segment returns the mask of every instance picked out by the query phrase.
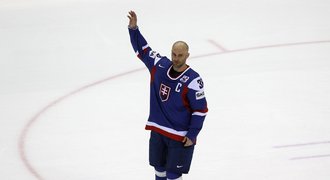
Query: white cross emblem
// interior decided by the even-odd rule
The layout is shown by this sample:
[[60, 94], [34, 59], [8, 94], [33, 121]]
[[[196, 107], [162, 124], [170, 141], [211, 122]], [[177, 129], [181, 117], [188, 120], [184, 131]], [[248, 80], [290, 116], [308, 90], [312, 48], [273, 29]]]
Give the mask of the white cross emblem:
[[168, 100], [171, 88], [163, 84], [162, 85], [161, 83], [159, 92], [160, 98], [163, 102]]

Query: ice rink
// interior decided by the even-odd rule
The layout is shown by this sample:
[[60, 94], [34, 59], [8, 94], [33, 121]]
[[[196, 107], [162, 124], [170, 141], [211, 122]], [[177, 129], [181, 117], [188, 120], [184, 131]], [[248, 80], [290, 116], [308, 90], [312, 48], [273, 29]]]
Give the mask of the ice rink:
[[0, 180], [154, 180], [154, 170], [148, 164], [148, 146], [149, 132], [144, 130], [149, 110], [149, 72], [136, 57], [129, 40], [127, 11], [136, 10], [140, 30], [152, 48], [169, 58], [172, 43], [178, 40], [185, 40], [190, 46], [190, 57], [187, 63], [203, 77], [209, 112], [198, 140], [190, 173], [184, 176], [183, 180], [330, 180], [330, 0], [206, 0], [202, 1], [186, 0], [169, 0], [165, 1], [149, 0], [0, 0]]

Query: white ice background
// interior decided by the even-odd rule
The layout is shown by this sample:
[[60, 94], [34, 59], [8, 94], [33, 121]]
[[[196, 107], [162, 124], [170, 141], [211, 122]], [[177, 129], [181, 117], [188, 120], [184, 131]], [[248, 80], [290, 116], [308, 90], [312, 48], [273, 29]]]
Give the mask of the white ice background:
[[149, 73], [136, 57], [129, 42], [127, 12], [132, 9], [137, 12], [140, 29], [152, 48], [169, 57], [172, 43], [179, 39], [189, 42], [191, 57], [187, 63], [203, 77], [209, 109], [203, 128], [199, 136], [190, 173], [183, 178], [187, 180], [221, 180], [330, 180], [330, 0], [206, 0], [202, 1], [186, 0], [135, 0], [0, 0], [0, 180], [101, 180], [154, 179], [153, 169], [148, 164], [148, 144], [149, 132], [143, 129], [149, 112]]

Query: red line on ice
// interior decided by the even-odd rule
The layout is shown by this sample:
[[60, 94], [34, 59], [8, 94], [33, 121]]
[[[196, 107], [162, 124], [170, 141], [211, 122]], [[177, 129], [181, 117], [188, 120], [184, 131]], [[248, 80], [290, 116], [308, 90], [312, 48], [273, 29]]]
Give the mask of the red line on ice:
[[117, 78], [125, 76], [142, 70], [145, 68], [137, 68], [139, 69], [135, 69], [119, 74], [100, 80], [90, 84], [82, 87], [67, 94], [53, 101], [43, 108], [30, 119], [23, 129], [20, 136], [18, 145], [19, 149], [20, 157], [23, 162], [25, 166], [36, 179], [41, 180], [45, 180], [36, 169], [37, 168], [33, 167], [27, 156], [25, 151], [26, 149], [26, 139], [27, 135], [31, 128], [36, 122], [42, 114], [66, 99], [87, 89], [89, 88]]
[[274, 148], [284, 148], [295, 147], [308, 146], [315, 145], [326, 144], [330, 144], [330, 141], [322, 141], [318, 142], [310, 142], [306, 143], [294, 144], [282, 145], [274, 146]]
[[326, 154], [322, 155], [317, 155], [309, 156], [295, 157], [294, 157], [289, 160], [304, 160], [309, 159], [324, 158], [329, 158], [330, 156], [330, 154]]
[[217, 41], [212, 40], [208, 40], [209, 42], [215, 46], [220, 50], [224, 52], [225, 52], [229, 51], [221, 45], [216, 42]]
[[[27, 123], [22, 130], [18, 142], [18, 146], [20, 157], [22, 161], [27, 169], [36, 179], [41, 180], [46, 180], [31, 163], [27, 156], [26, 151], [26, 141], [27, 135], [31, 129], [32, 126], [39, 120], [40, 116], [46, 112], [53, 107], [60, 103], [66, 99], [83, 91], [89, 88], [106, 82], [112, 80], [128, 75], [138, 72], [145, 68], [138, 68], [109, 77], [95, 82], [77, 89], [55, 100], [40, 110], [34, 115], [29, 119]], [[293, 46], [303, 45], [316, 44], [326, 43], [330, 43], [330, 40], [319, 41], [301, 42], [294, 43], [280, 44], [261, 46], [232, 50], [228, 50], [219, 45], [215, 41], [209, 40], [212, 44], [217, 45], [218, 48], [222, 50], [222, 52], [218, 52], [205, 54], [192, 57], [189, 59], [195, 59], [224, 54], [227, 53], [233, 53], [245, 51], [257, 50], [269, 48], [273, 48]], [[325, 156], [330, 156], [329, 154]]]

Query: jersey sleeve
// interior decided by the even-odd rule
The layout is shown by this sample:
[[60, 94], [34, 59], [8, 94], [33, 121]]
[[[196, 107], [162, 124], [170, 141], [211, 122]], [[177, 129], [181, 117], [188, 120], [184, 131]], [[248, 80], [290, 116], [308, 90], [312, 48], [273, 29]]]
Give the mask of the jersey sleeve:
[[197, 136], [202, 128], [203, 127], [203, 123], [208, 111], [207, 102], [205, 97], [204, 88], [204, 84], [201, 77], [197, 77], [189, 83], [188, 88], [189, 90], [187, 95], [190, 105], [191, 110], [192, 112], [191, 119], [188, 131], [189, 132], [185, 135], [190, 139], [195, 143], [196, 143]]
[[131, 44], [137, 56], [146, 66], [149, 70], [150, 72], [152, 68], [161, 58], [164, 58], [157, 52], [152, 50], [149, 46], [147, 42], [140, 32], [138, 28], [134, 29], [129, 28], [129, 32]]

